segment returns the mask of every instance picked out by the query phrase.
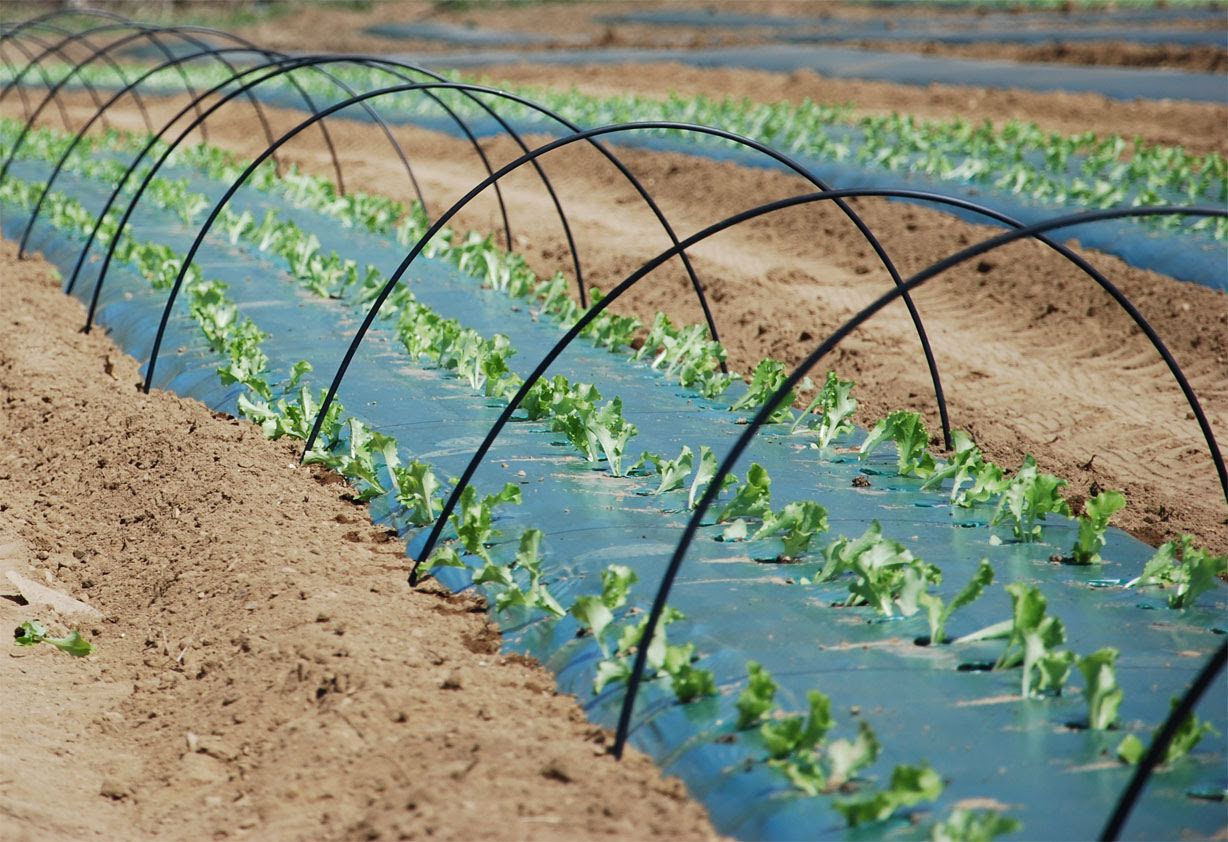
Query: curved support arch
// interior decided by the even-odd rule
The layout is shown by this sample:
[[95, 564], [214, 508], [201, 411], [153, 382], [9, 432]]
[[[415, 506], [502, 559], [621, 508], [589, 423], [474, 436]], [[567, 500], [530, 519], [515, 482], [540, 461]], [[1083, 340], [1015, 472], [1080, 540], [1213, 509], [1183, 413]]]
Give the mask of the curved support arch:
[[[108, 65], [124, 86], [128, 85], [129, 80], [120, 63], [110, 55], [106, 47], [100, 49], [89, 36], [93, 30], [74, 32], [63, 27], [43, 23], [37, 28], [63, 36], [57, 44], [64, 45], [80, 43], [92, 51]], [[126, 21], [122, 27], [149, 32], [149, 42], [168, 60], [174, 53], [157, 37], [158, 27]], [[153, 124], [143, 100], [139, 93], [135, 93], [134, 98], [146, 127], [147, 132], [153, 132]], [[185, 89], [191, 96], [196, 96], [192, 81], [181, 68], [179, 74]], [[83, 77], [79, 81], [87, 90], [94, 91], [93, 85]], [[56, 53], [62, 57], [66, 64], [75, 64], [72, 60], [64, 57], [64, 50], [56, 48]], [[100, 100], [95, 94], [90, 95], [96, 107], [100, 106]], [[29, 60], [39, 63], [40, 69], [43, 56]], [[60, 94], [58, 90], [55, 95], [58, 104]], [[34, 38], [27, 33], [23, 37]], [[200, 43], [198, 39], [189, 39]], [[93, 55], [86, 62], [92, 61]], [[4, 93], [0, 93], [1, 100]]]
[[[24, 86], [18, 86], [17, 90], [22, 106], [24, 120], [30, 122], [31, 108], [28, 95]], [[30, 63], [33, 59], [33, 52], [19, 40], [14, 40], [11, 45], [0, 42], [0, 47], [11, 46], [17, 49]], [[72, 131], [71, 124], [66, 108], [63, 102], [57, 98], [56, 102], [61, 119], [66, 131]], [[40, 63], [38, 67], [43, 86], [49, 88], [54, 84], [46, 70]], [[16, 62], [10, 60], [4, 52], [0, 50], [0, 59], [9, 70], [16, 76]], [[39, 47], [48, 47], [48, 42], [35, 36], [27, 38]]]
[[[573, 134], [548, 143], [504, 166], [491, 178], [498, 179], [529, 161], [556, 149], [600, 135], [647, 129], [667, 129], [711, 135], [754, 149], [764, 154], [826, 190], [820, 181], [797, 163], [781, 153], [756, 141], [717, 128], [666, 121], [649, 121], [600, 127]], [[409, 253], [379, 293], [355, 335], [330, 385], [311, 433], [305, 445], [305, 452], [310, 450], [319, 434], [320, 425], [358, 348], [374, 320], [380, 308], [411, 263], [441, 228], [470, 201], [489, 185], [489, 179], [477, 185], [431, 226]], [[833, 191], [833, 202], [855, 223], [858, 230], [869, 242], [877, 244], [877, 240], [860, 219], [845, 202], [841, 191]], [[932, 370], [934, 374], [935, 392], [944, 420], [946, 411], [935, 364]], [[928, 358], [933, 357], [917, 314], [916, 325]], [[682, 251], [680, 244], [670, 251], [671, 256]], [[904, 295], [908, 294], [899, 283], [894, 287]], [[164, 325], [169, 314], [169, 304], [163, 319]], [[172, 300], [176, 293], [177, 285], [172, 290]], [[145, 386], [149, 386], [148, 377]]]
[[[1228, 211], [1201, 207], [1136, 207], [1087, 212], [1065, 216], [1016, 229], [982, 241], [944, 258], [909, 278], [902, 286], [887, 291], [839, 327], [796, 367], [742, 431], [724, 458], [689, 519], [663, 576], [645, 624], [642, 640], [652, 640], [676, 577], [702, 520], [721, 491], [724, 478], [730, 474], [747, 447], [771, 416], [772, 410], [826, 354], [871, 317], [901, 296], [905, 290], [915, 289], [934, 277], [963, 262], [1016, 241], [1078, 224], [1124, 218], [1152, 216], [1177, 216], [1228, 217]], [[613, 751], [620, 758], [628, 737], [635, 700], [646, 665], [647, 646], [639, 646], [637, 650], [620, 713]], [[1180, 382], [1199, 418], [1228, 502], [1228, 478], [1212, 432], [1184, 375], [1180, 375]], [[816, 200], [821, 193], [763, 206], [727, 219], [697, 236], [708, 236], [737, 223], [781, 208]], [[640, 270], [648, 271], [668, 257], [666, 252]], [[1138, 312], [1131, 305], [1128, 310], [1133, 315]]]
[[[102, 104], [77, 132], [54, 166], [27, 221], [19, 242], [18, 256], [22, 257], [44, 203], [60, 173], [73, 153], [95, 122], [104, 116], [107, 109], [127, 94], [134, 92], [141, 83], [165, 69], [172, 63], [180, 65], [201, 58], [217, 58], [221, 54], [232, 52], [251, 52], [245, 46], [231, 48], [211, 48], [175, 58], [149, 69], [137, 78], [113, 94], [106, 102]], [[121, 184], [127, 180], [127, 173]], [[194, 101], [198, 101], [200, 97], [194, 97]]]
[[[172, 35], [194, 46], [203, 48], [210, 46], [195, 36], [196, 34], [221, 38], [248, 48], [253, 52], [267, 55], [271, 54], [246, 39], [226, 32], [205, 27], [189, 26], [160, 27], [156, 28], [135, 24], [116, 24], [97, 27], [80, 34], [89, 35], [100, 31], [127, 30], [138, 30], [132, 34], [120, 38], [97, 51], [67, 74], [56, 87], [55, 92], [96, 57], [140, 38], [157, 43], [156, 34]], [[339, 191], [344, 195], [345, 187], [341, 168], [331, 136], [326, 125], [321, 123], [320, 128], [323, 139], [331, 157]], [[256, 111], [266, 137], [271, 139], [272, 131], [262, 107], [253, 95], [247, 97]], [[313, 113], [318, 112], [310, 97], [297, 81], [291, 78], [290, 82]], [[28, 66], [0, 91], [0, 102], [11, 88], [19, 83]], [[0, 171], [0, 179], [4, 176], [10, 163], [7, 159]], [[199, 97], [192, 96], [192, 102], [199, 115]], [[163, 46], [159, 47], [170, 60], [174, 56]], [[47, 55], [45, 50], [35, 61], [40, 61]], [[233, 73], [235, 67], [224, 61]], [[207, 139], [207, 135], [202, 127], [202, 136]]]
[[[82, 247], [68, 281], [64, 288], [64, 292], [72, 292], [81, 273], [81, 269], [85, 264], [85, 260], [102, 227], [102, 223], [108, 212], [119, 198], [120, 194], [140, 163], [145, 157], [179, 119], [193, 109], [195, 102], [189, 102], [167, 122], [157, 134], [152, 136], [133, 159], [124, 175], [114, 189], [101, 210], [85, 243]], [[252, 99], [251, 88], [268, 78], [269, 74], [227, 93], [211, 106], [174, 140], [146, 177], [126, 207], [119, 230], [123, 230], [123, 226], [131, 215], [153, 176], [171, 154], [196, 127], [232, 99], [240, 95], [245, 95]], [[102, 290], [103, 280], [111, 263], [117, 241], [112, 241], [107, 250], [107, 256], [98, 272], [85, 323], [84, 329], [87, 334], [93, 326], [93, 319]], [[267, 70], [272, 66], [280, 66], [288, 64], [299, 64], [307, 59], [282, 58], [263, 65], [259, 65], [240, 71], [206, 91], [201, 96], [206, 97], [244, 76]], [[378, 124], [382, 125], [395, 151], [404, 165], [410, 181], [421, 199], [421, 193], [418, 189], [418, 183], [402, 149], [377, 113], [371, 112]], [[308, 97], [306, 100], [313, 114], [320, 114]]]
[[75, 9], [71, 8], [61, 8], [38, 15], [11, 26], [5, 27], [0, 32], [0, 42], [13, 38], [25, 29], [40, 25], [47, 21], [64, 17], [89, 17], [118, 22], [128, 23], [132, 20], [120, 14], [105, 10], [92, 8]]
[[[200, 115], [199, 101], [205, 97], [244, 75], [262, 70], [274, 64], [283, 64], [290, 63], [290, 70], [302, 68], [314, 69], [339, 85], [348, 93], [353, 95], [353, 91], [333, 75], [319, 68], [320, 64], [341, 61], [333, 58], [313, 58], [295, 59], [278, 54], [279, 58], [274, 62], [237, 72], [229, 62], [221, 58], [222, 54], [232, 52], [245, 53], [251, 51], [245, 47], [221, 48], [211, 47], [199, 52], [176, 57], [148, 70], [135, 80], [116, 93], [100, 107], [80, 131], [57, 163], [38, 200], [24, 230], [19, 249], [19, 257], [23, 253], [46, 196], [55, 180], [68, 158], [95, 120], [104, 114], [106, 110], [126, 93], [134, 91], [139, 84], [156, 73], [173, 64], [181, 68], [184, 63], [202, 57], [214, 57], [232, 71], [231, 77], [203, 94], [194, 97], [190, 107], [194, 106]], [[488, 159], [466, 124], [444, 103], [436, 96], [427, 91], [427, 94], [441, 106], [469, 138], [472, 145], [489, 175], [491, 171]], [[404, 151], [391, 133], [390, 128], [372, 111], [404, 165], [420, 202], [424, 202], [420, 189]], [[144, 150], [133, 162], [121, 181], [112, 199], [117, 196], [120, 189], [126, 183], [131, 172], [144, 155]], [[499, 203], [505, 226], [506, 234], [510, 244], [511, 238], [510, 227], [507, 226], [507, 212], [500, 194]], [[156, 137], [160, 138], [186, 112], [185, 108], [177, 114]], [[560, 216], [562, 211], [558, 203], [552, 187], [542, 172], [543, 178], [551, 196], [555, 197]], [[102, 218], [112, 205], [109, 201], [101, 213], [97, 225], [101, 225]], [[76, 276], [75, 271], [66, 291], [71, 292]], [[373, 67], [385, 63], [381, 60], [373, 59], [370, 63]], [[564, 216], [562, 216], [564, 226], [570, 239], [570, 229]], [[409, 78], [394, 71], [385, 71], [403, 79]], [[509, 127], [518, 142], [523, 146], [523, 141]], [[267, 136], [270, 145], [274, 142], [270, 132]], [[262, 78], [261, 82], [274, 77], [279, 73]], [[85, 251], [93, 240], [92, 235]], [[578, 272], [579, 265], [577, 256], [576, 264]], [[267, 122], [262, 121], [267, 130]]]
[[[434, 549], [465, 488], [469, 483], [497, 438], [527, 394], [562, 353], [609, 304], [661, 265], [655, 259], [628, 277], [570, 327], [547, 353], [500, 413], [455, 484], [410, 571], [410, 582], [415, 585], [420, 564]], [[1214, 438], [1204, 412], [1185, 375], [1153, 327], [1111, 281], [1072, 249], [1039, 233], [1034, 238], [1072, 263], [1112, 297], [1141, 329], [1168, 367], [1199, 423], [1223, 482], [1225, 478]], [[852, 188], [793, 198], [754, 209], [762, 213], [820, 201], [833, 201], [842, 196], [853, 198], [875, 197], [929, 202], [976, 213], [1017, 230], [1025, 228], [1025, 224], [1007, 215], [970, 201], [922, 191], [883, 188], [865, 189]], [[694, 236], [705, 238], [745, 220], [741, 214], [728, 220]], [[1224, 493], [1228, 501], [1228, 483]], [[695, 238], [688, 238], [686, 246]]]
[[1099, 838], [1104, 842], [1116, 842], [1133, 807], [1140, 796], [1148, 779], [1163, 760], [1168, 748], [1182, 724], [1193, 712], [1199, 700], [1228, 662], [1228, 641], [1222, 643], [1206, 662], [1193, 682], [1170, 712], [1167, 718], [1152, 740], [1145, 755], [1135, 769], [1127, 786], [1122, 792]]
[[[30, 63], [36, 62], [45, 86], [50, 90], [54, 85], [46, 69], [21, 42], [28, 39], [45, 50], [50, 47], [65, 64], [73, 64], [65, 49], [52, 47], [47, 40], [26, 32], [21, 38], [13, 40], [7, 45], [19, 49]], [[96, 108], [101, 102], [101, 98], [95, 85], [86, 79], [80, 79], [81, 83]], [[128, 78], [121, 65], [109, 56], [105, 56], [105, 61], [122, 83], [126, 84]], [[96, 46], [87, 37], [76, 36], [59, 27], [44, 27], [56, 34], [65, 34], [92, 49]], [[67, 132], [74, 131], [67, 117], [67, 110], [60, 96], [56, 94], [55, 101]], [[152, 125], [145, 103], [140, 98], [135, 102], [148, 131], [152, 129]], [[26, 122], [32, 121], [31, 111], [24, 106], [27, 101], [24, 90], [18, 85], [18, 91], [23, 103]], [[15, 66], [6, 61], [6, 65]]]
[[[175, 35], [198, 47], [207, 47], [206, 42], [179, 31], [192, 29], [189, 27], [161, 28], [127, 22], [105, 25], [77, 33], [69, 33], [37, 56], [0, 91], [0, 102], [14, 86], [18, 86], [31, 65], [40, 64], [53, 51], [60, 53], [65, 46], [80, 41], [92, 50], [89, 56], [73, 65], [72, 69], [53, 85], [27, 122], [27, 132], [50, 99], [57, 100], [64, 85], [79, 74], [84, 67], [100, 59], [111, 65], [126, 88], [128, 84], [126, 76], [109, 52], [140, 38], [150, 42], [169, 60], [173, 58], [173, 52], [156, 37], [162, 32]], [[131, 35], [125, 36], [100, 47], [95, 46], [89, 39], [90, 35], [117, 30], [121, 31], [136, 30]], [[6, 174], [12, 159], [25, 137], [24, 132], [15, 143], [13, 149], [0, 168], [0, 179]], [[198, 98], [190, 79], [181, 66], [177, 68], [186, 90], [195, 102]], [[154, 129], [139, 94], [135, 94], [149, 131]], [[267, 134], [271, 136], [271, 130], [261, 110], [258, 117]], [[102, 108], [101, 100], [93, 96], [96, 108]], [[92, 87], [82, 78], [82, 82], [92, 91]], [[208, 138], [202, 130], [202, 137]]]
[[[283, 74], [287, 68], [309, 67], [317, 70], [352, 94], [352, 90], [333, 76], [317, 67], [325, 59], [309, 57], [305, 58], [284, 58], [267, 64], [249, 68], [220, 83], [205, 93], [206, 96], [224, 87], [241, 76], [263, 72], [271, 67], [275, 69], [227, 94], [213, 104], [171, 143], [146, 176], [130, 200], [120, 221], [118, 230], [122, 230], [155, 174], [178, 146], [196, 126], [229, 101], [269, 79]], [[140, 162], [169, 128], [192, 107], [191, 102], [169, 121], [162, 131], [151, 139], [136, 157], [109, 197], [81, 251], [65, 291], [72, 291], [87, 254], [95, 239], [105, 217]], [[369, 96], [353, 96], [323, 112], [313, 112], [313, 116], [304, 124], [309, 126], [348, 104], [358, 102], [377, 121], [404, 164], [412, 184], [417, 191], [418, 185], [403, 151], [382, 119], [365, 101]], [[90, 302], [84, 332], [90, 332], [104, 281], [118, 243], [116, 238], [109, 243], [106, 256], [100, 268]], [[276, 150], [287, 138], [283, 137], [282, 141], [270, 144], [260, 161], [274, 154]], [[368, 61], [366, 57], [333, 57], [331, 61]], [[419, 85], [400, 86], [412, 90], [424, 87]], [[243, 178], [255, 168], [253, 164]]]

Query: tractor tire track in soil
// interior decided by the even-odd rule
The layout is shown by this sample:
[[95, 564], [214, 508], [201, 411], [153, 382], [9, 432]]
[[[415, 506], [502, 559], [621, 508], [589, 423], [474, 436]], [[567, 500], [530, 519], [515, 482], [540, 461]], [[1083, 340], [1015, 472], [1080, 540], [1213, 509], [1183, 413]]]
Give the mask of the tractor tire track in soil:
[[7, 761], [0, 783], [0, 838], [319, 839], [715, 838], [702, 809], [645, 757], [633, 752], [620, 764], [605, 753], [606, 735], [587, 721], [574, 699], [556, 694], [553, 676], [530, 660], [500, 654], [500, 636], [475, 597], [450, 595], [433, 583], [414, 590], [405, 583], [405, 547], [395, 536], [374, 526], [338, 476], [298, 466], [293, 444], [265, 440], [257, 428], [166, 392], [139, 393], [137, 365], [100, 331], [80, 335], [83, 307], [60, 293], [47, 263], [17, 260], [15, 244], [0, 242], [0, 294], [5, 302], [0, 356], [0, 572], [16, 571], [93, 605], [102, 618], [83, 621], [18, 601], [1, 576], [0, 623], [12, 628], [33, 617], [83, 631], [98, 647], [89, 659], [73, 659], [47, 646], [10, 650], [0, 662], [0, 724]]
[[[1097, 488], [1121, 489], [1130, 503], [1113, 522], [1153, 545], [1184, 531], [1219, 553], [1228, 549], [1228, 521], [1222, 492], [1200, 431], [1169, 371], [1129, 318], [1085, 276], [1042, 245], [1019, 243], [958, 268], [913, 294], [938, 356], [954, 427], [969, 430], [991, 459], [1011, 469], [1032, 452], [1043, 469], [1067, 479], [1074, 510]], [[694, 249], [694, 262], [711, 300], [733, 370], [747, 372], [765, 355], [796, 363], [832, 330], [891, 285], [887, 275], [849, 221], [832, 209], [810, 205], [738, 227]], [[1131, 267], [1112, 256], [1085, 250], [1085, 255], [1130, 297], [1168, 345], [1189, 378], [1220, 442], [1228, 441], [1228, 294]], [[630, 191], [592, 151], [575, 145], [543, 159], [573, 226], [588, 280], [607, 290], [669, 244], [659, 227]], [[677, 154], [622, 149], [618, 152], [659, 201], [681, 236], [736, 211], [808, 189], [797, 177]], [[928, 376], [913, 328], [902, 306], [894, 305], [839, 347], [827, 363], [844, 377], [856, 380], [862, 425], [902, 407], [923, 412], [932, 434], [940, 429]], [[877, 199], [853, 203], [906, 276], [1001, 229], [972, 225], [936, 211]], [[517, 249], [540, 274], [571, 265], [553, 207], [527, 167], [503, 182]], [[451, 137], [402, 126], [396, 134], [410, 155], [433, 213], [440, 213], [485, 175], [472, 153]], [[330, 119], [350, 187], [409, 200], [404, 173], [383, 136], [368, 123]], [[698, 322], [702, 317], [685, 276], [675, 262], [623, 297], [621, 309], [646, 317], [661, 309], [676, 321]], [[221, 112], [210, 124], [210, 140], [249, 158], [265, 148], [250, 130], [250, 109], [241, 106]], [[284, 160], [328, 177], [332, 167], [317, 133], [309, 131], [284, 148]], [[490, 191], [459, 216], [456, 227], [499, 232], [497, 206]], [[493, 138], [484, 143], [494, 165], [520, 155], [512, 142]], [[275, 127], [284, 131], [302, 119], [297, 111], [269, 109]], [[132, 109], [112, 114], [112, 122], [137, 131], [142, 125]], [[81, 122], [92, 112], [83, 94], [73, 97], [70, 116]], [[171, 116], [170, 101], [149, 101], [155, 115]]]

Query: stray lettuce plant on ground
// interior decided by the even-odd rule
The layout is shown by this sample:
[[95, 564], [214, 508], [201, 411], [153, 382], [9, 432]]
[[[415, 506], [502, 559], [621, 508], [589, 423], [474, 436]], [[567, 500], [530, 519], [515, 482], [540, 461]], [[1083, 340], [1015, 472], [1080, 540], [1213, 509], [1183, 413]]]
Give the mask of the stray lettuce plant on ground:
[[1201, 594], [1216, 587], [1218, 578], [1228, 572], [1228, 556], [1216, 556], [1205, 550], [1194, 546], [1191, 536], [1183, 535], [1178, 539], [1164, 543], [1146, 564], [1141, 575], [1127, 583], [1124, 587], [1131, 588], [1141, 585], [1153, 585], [1165, 588], [1173, 587], [1173, 592], [1167, 597], [1170, 608], [1180, 609], [1192, 606]]
[[1079, 529], [1070, 559], [1077, 564], [1096, 564], [1102, 561], [1100, 553], [1106, 542], [1105, 536], [1111, 516], [1126, 506], [1126, 498], [1120, 491], [1103, 491], [1085, 502], [1083, 515], [1078, 518]]
[[63, 637], [52, 637], [47, 627], [36, 619], [25, 622], [14, 630], [14, 641], [17, 646], [34, 646], [45, 642], [70, 655], [77, 657], [89, 656], [93, 651], [93, 645], [82, 637], [79, 632], [75, 630]]

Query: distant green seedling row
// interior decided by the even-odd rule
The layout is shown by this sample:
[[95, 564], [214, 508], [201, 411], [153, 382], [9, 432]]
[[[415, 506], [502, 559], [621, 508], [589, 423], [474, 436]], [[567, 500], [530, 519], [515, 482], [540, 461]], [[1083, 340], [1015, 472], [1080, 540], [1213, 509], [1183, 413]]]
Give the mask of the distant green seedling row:
[[[938, 179], [974, 183], [1019, 196], [1032, 203], [1093, 208], [1182, 202], [1223, 204], [1228, 201], [1228, 160], [1217, 152], [1194, 156], [1179, 146], [1148, 143], [1114, 134], [1099, 136], [1092, 132], [1069, 135], [1044, 131], [1034, 123], [1014, 120], [997, 127], [990, 120], [920, 120], [906, 113], [854, 117], [851, 106], [816, 103], [812, 101], [760, 103], [742, 99], [671, 95], [664, 99], [635, 95], [601, 96], [542, 88], [500, 84], [497, 80], [478, 79], [480, 83], [513, 91], [550, 108], [576, 123], [592, 126], [636, 121], [676, 121], [718, 126], [799, 156], [826, 161], [848, 161], [871, 169], [922, 173]], [[381, 97], [379, 109], [435, 119], [442, 116], [438, 106], [420, 94], [409, 92]], [[360, 91], [389, 85], [389, 76], [378, 70], [337, 65], [329, 71]], [[1228, 220], [1211, 218], [1186, 223], [1176, 216], [1145, 221], [1150, 226], [1209, 231], [1216, 240], [1228, 237]], [[294, 73], [294, 81], [312, 94], [330, 99], [337, 94], [337, 85], [308, 70]], [[459, 116], [480, 120], [488, 117], [479, 106], [454, 91], [434, 91]], [[122, 84], [117, 70], [96, 61], [77, 74], [82, 79], [107, 87]], [[540, 114], [514, 103], [489, 101], [506, 118], [540, 122]], [[216, 64], [197, 64], [192, 70], [201, 85], [223, 83], [227, 72]], [[182, 81], [170, 67], [147, 80], [149, 88], [182, 91]], [[298, 94], [285, 76], [265, 82], [260, 89], [292, 99]], [[70, 73], [71, 65], [49, 62], [43, 64], [52, 80]], [[715, 142], [679, 132], [656, 131], [691, 142]], [[10, 80], [16, 70], [0, 67], [0, 80]], [[121, 65], [123, 71], [132, 74], [138, 67]]]

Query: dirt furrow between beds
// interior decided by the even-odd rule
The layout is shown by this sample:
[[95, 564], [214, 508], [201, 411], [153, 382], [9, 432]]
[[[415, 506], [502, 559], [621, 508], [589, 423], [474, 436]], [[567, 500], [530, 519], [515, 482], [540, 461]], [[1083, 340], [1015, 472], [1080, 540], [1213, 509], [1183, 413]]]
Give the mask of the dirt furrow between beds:
[[[100, 332], [81, 335], [82, 307], [60, 293], [42, 260], [17, 262], [12, 242], [0, 242], [0, 294], [5, 302], [0, 342], [0, 586], [0, 624], [11, 628], [32, 617], [82, 630], [98, 647], [88, 659], [73, 659], [48, 646], [8, 650], [0, 661], [0, 725], [6, 761], [0, 780], [0, 838], [319, 839], [713, 838], [703, 810], [641, 754], [618, 763], [605, 753], [605, 734], [588, 723], [573, 698], [556, 695], [553, 676], [536, 664], [499, 653], [499, 634], [476, 599], [406, 585], [404, 543], [374, 525], [335, 475], [299, 467], [292, 445], [267, 441], [256, 428], [165, 392], [139, 393], [137, 365]], [[16, 584], [34, 581], [88, 604], [99, 616], [59, 614], [43, 605], [21, 603]]]

